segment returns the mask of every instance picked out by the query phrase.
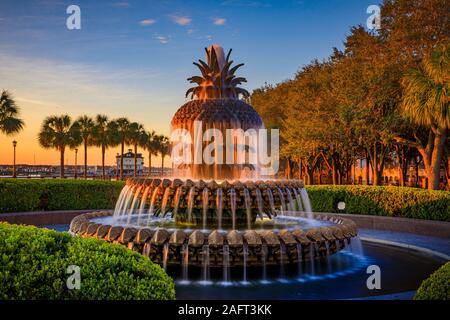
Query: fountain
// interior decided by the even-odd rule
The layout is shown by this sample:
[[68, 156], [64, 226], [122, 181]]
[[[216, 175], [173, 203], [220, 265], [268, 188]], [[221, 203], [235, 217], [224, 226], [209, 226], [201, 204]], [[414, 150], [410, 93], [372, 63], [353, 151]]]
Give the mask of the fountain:
[[206, 49], [207, 60], [194, 63], [200, 68], [202, 76], [194, 76], [187, 80], [198, 85], [186, 91], [193, 99], [182, 106], [175, 114], [171, 123], [173, 132], [183, 130], [193, 138], [184, 150], [194, 158], [202, 150], [211, 145], [216, 148], [211, 154], [215, 161], [211, 163], [199, 163], [195, 161], [175, 164], [173, 177], [145, 178], [129, 179], [121, 192], [113, 213], [105, 212], [96, 212], [79, 215], [72, 220], [70, 227], [71, 233], [84, 237], [94, 237], [121, 244], [148, 257], [166, 268], [173, 266], [181, 267], [183, 282], [189, 283], [188, 266], [194, 266], [201, 269], [203, 283], [208, 283], [210, 268], [223, 268], [223, 283], [230, 283], [230, 267], [243, 266], [243, 282], [247, 284], [248, 270], [253, 266], [263, 266], [263, 281], [266, 281], [266, 265], [279, 265], [282, 274], [287, 266], [300, 264], [334, 254], [350, 244], [352, 238], [358, 234], [353, 221], [330, 214], [313, 214], [307, 193], [301, 180], [280, 180], [261, 176], [259, 164], [242, 161], [221, 161], [217, 147], [222, 147], [219, 136], [231, 137], [231, 148], [227, 146], [226, 159], [232, 160], [249, 158], [255, 146], [235, 134], [252, 130], [257, 131], [264, 128], [263, 121], [253, 107], [238, 98], [249, 96], [248, 92], [238, 86], [247, 80], [233, 75], [242, 64], [231, 67], [230, 50], [226, 56], [220, 46], [214, 45]]

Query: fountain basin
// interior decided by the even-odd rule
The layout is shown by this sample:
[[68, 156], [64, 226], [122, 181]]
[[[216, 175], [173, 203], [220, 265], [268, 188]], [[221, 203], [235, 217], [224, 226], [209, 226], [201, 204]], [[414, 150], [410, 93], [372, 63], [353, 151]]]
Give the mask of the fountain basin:
[[[269, 265], [290, 264], [322, 257], [333, 254], [346, 247], [357, 234], [356, 226], [353, 221], [330, 214], [314, 214], [314, 221], [324, 222], [324, 224], [305, 229], [300, 226], [288, 228], [227, 230], [215, 229], [202, 230], [198, 229], [166, 228], [155, 225], [146, 227], [108, 224], [111, 220], [111, 213], [99, 211], [80, 215], [74, 218], [70, 225], [70, 230], [73, 234], [84, 237], [92, 237], [123, 245], [148, 257], [153, 261], [162, 265], [184, 265], [201, 266], [205, 265], [221, 267], [225, 264], [231, 266], [247, 265], [248, 266], [265, 264]], [[304, 219], [310, 220], [307, 213], [297, 212], [296, 215]]]

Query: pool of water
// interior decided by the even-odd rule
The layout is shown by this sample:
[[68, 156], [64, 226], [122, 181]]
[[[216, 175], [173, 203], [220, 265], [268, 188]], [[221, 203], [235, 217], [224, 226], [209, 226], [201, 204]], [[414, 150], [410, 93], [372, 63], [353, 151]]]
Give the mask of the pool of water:
[[[362, 241], [362, 249], [355, 250], [351, 247], [331, 256], [311, 261], [302, 262], [296, 265], [257, 267], [210, 268], [190, 267], [186, 270], [181, 266], [169, 266], [166, 271], [175, 281], [177, 299], [205, 300], [210, 299], [281, 299], [285, 300], [306, 299], [352, 299], [391, 294], [417, 290], [421, 282], [447, 261], [439, 257], [415, 250]], [[381, 275], [381, 289], [369, 290], [366, 284], [369, 275], [366, 268], [371, 265], [376, 265], [380, 267]], [[68, 231], [68, 225], [50, 225], [45, 227], [61, 231]]]
[[[92, 221], [100, 224], [117, 225], [126, 226], [124, 225], [134, 226], [163, 227], [169, 230], [181, 229], [187, 232], [191, 231], [193, 229], [204, 229], [201, 225], [196, 226], [192, 225], [184, 227], [176, 224], [173, 218], [169, 216], [162, 217], [151, 215], [147, 215], [132, 214], [134, 215], [117, 217], [111, 216], [101, 217], [92, 219]], [[277, 231], [281, 229], [293, 230], [294, 229], [301, 229], [305, 231], [312, 228], [336, 225], [333, 222], [310, 219], [301, 217], [287, 216], [277, 216], [270, 219], [263, 219], [257, 218], [252, 228], [256, 230], [270, 230]]]

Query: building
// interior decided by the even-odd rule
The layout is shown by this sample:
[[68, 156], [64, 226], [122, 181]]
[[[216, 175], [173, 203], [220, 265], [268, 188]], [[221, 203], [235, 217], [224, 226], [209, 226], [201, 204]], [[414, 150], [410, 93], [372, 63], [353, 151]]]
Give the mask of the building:
[[[134, 159], [135, 155], [130, 148], [129, 150], [128, 148], [128, 152], [124, 153], [123, 158], [123, 175], [126, 176], [133, 176], [134, 174]], [[136, 167], [137, 171], [136, 175], [138, 175], [138, 176], [143, 174], [144, 163], [144, 159], [141, 153], [137, 153], [137, 163]], [[118, 152], [116, 157], [117, 171], [120, 175], [121, 156]]]

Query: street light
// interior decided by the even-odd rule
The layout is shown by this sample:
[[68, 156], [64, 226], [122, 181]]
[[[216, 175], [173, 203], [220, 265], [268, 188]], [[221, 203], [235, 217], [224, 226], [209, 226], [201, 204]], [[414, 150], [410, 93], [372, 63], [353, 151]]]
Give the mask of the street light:
[[13, 151], [14, 149], [13, 154], [13, 178], [16, 178], [16, 151], [17, 141], [14, 140], [12, 143], [13, 143]]
[[77, 179], [77, 158], [78, 148], [75, 148], [75, 169], [74, 178]]

